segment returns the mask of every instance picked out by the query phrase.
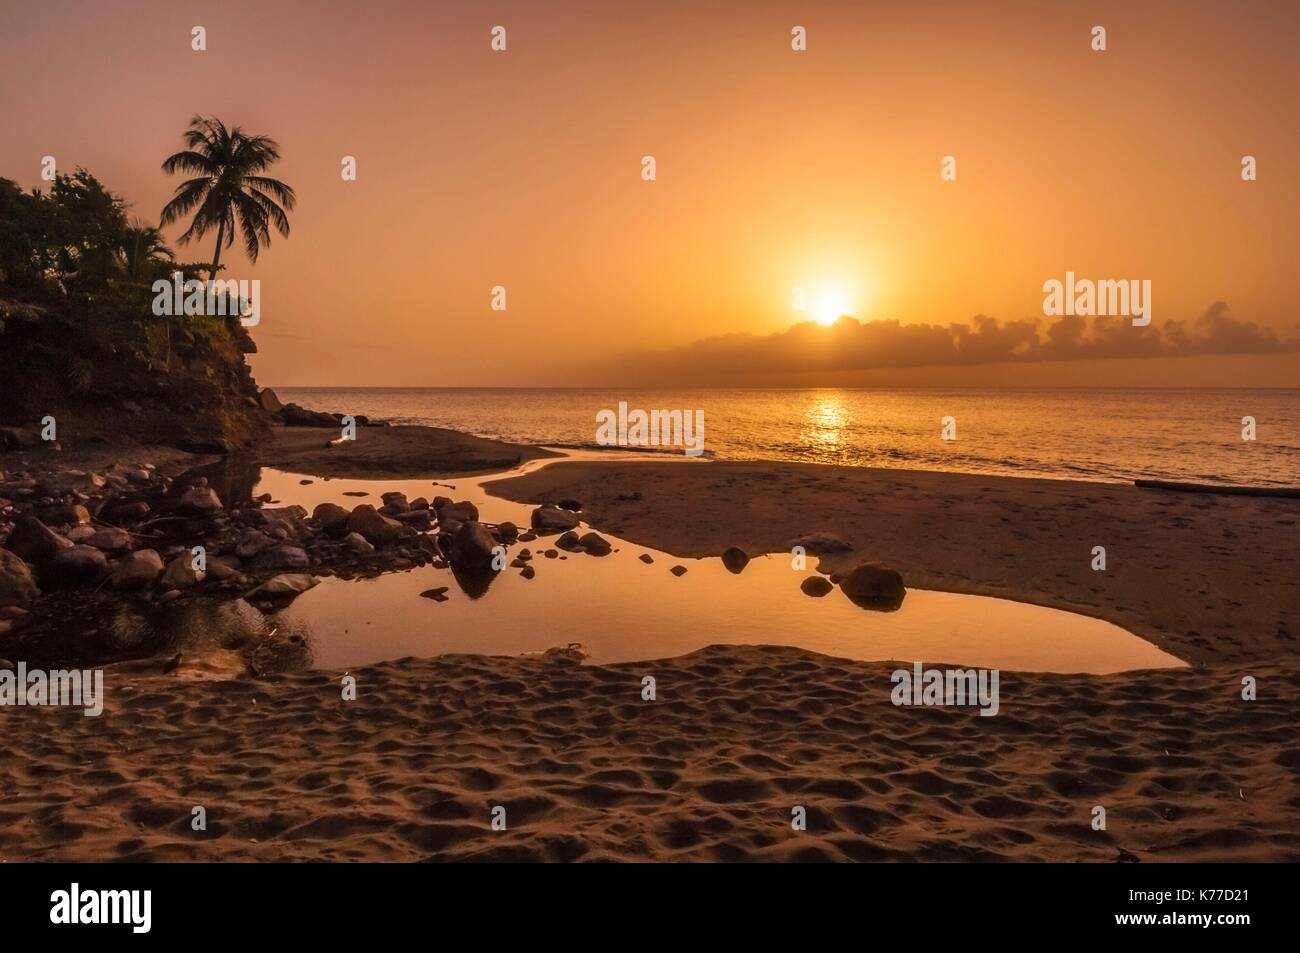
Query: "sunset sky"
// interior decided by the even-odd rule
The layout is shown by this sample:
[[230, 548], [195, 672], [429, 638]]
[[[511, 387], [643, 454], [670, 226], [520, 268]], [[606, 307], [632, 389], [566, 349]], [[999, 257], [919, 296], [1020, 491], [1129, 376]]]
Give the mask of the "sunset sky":
[[[84, 165], [153, 223], [178, 181], [159, 170], [195, 112], [277, 138], [284, 158], [271, 172], [297, 189], [290, 239], [276, 239], [251, 269], [238, 246], [222, 254], [230, 277], [262, 280], [255, 372], [263, 385], [409, 386], [615, 384], [641, 360], [611, 355], [676, 348], [716, 335], [774, 335], [811, 316], [791, 310], [792, 286], [839, 301], [855, 319], [948, 325], [984, 314], [1004, 322], [1043, 318], [1043, 281], [1065, 275], [1152, 281], [1154, 326], [1197, 319], [1221, 300], [1235, 319], [1269, 328], [1283, 344], [1282, 354], [836, 370], [833, 374], [750, 361], [751, 341], [718, 349], [718, 383], [1175, 384], [1297, 386], [1300, 360], [1284, 343], [1300, 338], [1296, 253], [1300, 243], [1300, 60], [1295, 50], [1300, 4], [1215, 2], [962, 4], [793, 2], [282, 2], [8, 2], [0, 11], [0, 176], [38, 187], [42, 155], [54, 155], [62, 172]], [[186, 261], [210, 257], [211, 239], [178, 251]], [[1259, 181], [1241, 181], [1244, 154], [1258, 157]], [[491, 52], [489, 30], [506, 26], [508, 51]], [[492, 286], [507, 287], [508, 311], [489, 309]], [[1108, 51], [1090, 50], [1092, 25], [1106, 26]], [[792, 26], [807, 27], [808, 51], [790, 50]], [[339, 160], [357, 156], [358, 181], [342, 181]], [[641, 156], [657, 158], [657, 182], [641, 181]], [[207, 28], [207, 52], [190, 50], [192, 26]], [[957, 181], [940, 180], [942, 156], [957, 157]], [[785, 338], [756, 348], [779, 356]], [[816, 347], [839, 346], [829, 330]]]

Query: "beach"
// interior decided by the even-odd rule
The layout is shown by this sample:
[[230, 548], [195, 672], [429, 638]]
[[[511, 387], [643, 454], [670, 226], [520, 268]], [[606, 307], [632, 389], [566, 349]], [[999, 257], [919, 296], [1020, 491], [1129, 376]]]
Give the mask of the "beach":
[[[853, 549], [825, 555], [826, 570], [840, 572], [866, 559], [901, 571], [908, 586], [995, 595], [1102, 617], [1188, 661], [1191, 667], [1095, 676], [1002, 672], [998, 716], [982, 718], [976, 708], [903, 708], [891, 702], [893, 663], [849, 661], [780, 646], [718, 646], [670, 659], [594, 665], [567, 655], [410, 657], [358, 668], [233, 678], [193, 670], [161, 675], [158, 657], [109, 665], [103, 716], [56, 708], [10, 708], [0, 749], [0, 857], [7, 860], [959, 860], [1156, 861], [1300, 859], [1300, 761], [1292, 746], [1300, 680], [1296, 643], [1298, 501], [1169, 493], [1108, 484], [791, 464], [627, 460], [553, 463], [489, 486], [496, 494], [533, 503], [576, 497], [589, 526], [680, 556], [718, 556], [728, 547], [787, 554], [795, 537], [831, 533]], [[388, 439], [409, 443], [415, 461], [465, 444], [459, 437], [418, 432]], [[462, 455], [461, 464], [519, 452], [498, 446]], [[573, 642], [583, 639], [583, 606], [571, 606]], [[359, 461], [342, 459], [339, 471], [380, 478]], [[1089, 568], [1094, 544], [1107, 548], [1107, 571]], [[266, 462], [293, 463], [282, 446], [268, 449]], [[1258, 686], [1257, 700], [1241, 698], [1245, 676]], [[195, 806], [206, 811], [206, 831], [191, 827]], [[1095, 809], [1106, 811], [1106, 830], [1094, 829]], [[355, 700], [343, 699], [348, 675], [355, 679]]]

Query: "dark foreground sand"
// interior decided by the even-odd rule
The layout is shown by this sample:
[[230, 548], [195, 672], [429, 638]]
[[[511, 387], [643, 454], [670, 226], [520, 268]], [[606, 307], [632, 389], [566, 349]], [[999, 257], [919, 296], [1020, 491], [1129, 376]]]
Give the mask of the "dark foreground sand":
[[[889, 704], [889, 665], [840, 662], [790, 649], [727, 647], [667, 661], [596, 667], [538, 658], [451, 657], [393, 662], [358, 671], [358, 700], [341, 702], [337, 672], [185, 684], [154, 676], [113, 675], [106, 714], [95, 720], [67, 710], [10, 709], [0, 743], [0, 858], [8, 860], [478, 859], [1069, 860], [1300, 860], [1300, 754], [1294, 744], [1300, 677], [1272, 666], [1255, 666], [1261, 700], [1242, 703], [1233, 674], [1180, 670], [1100, 677], [1003, 677], [1001, 714], [982, 718], [970, 709], [903, 709]], [[207, 832], [189, 828], [194, 805], [207, 807]], [[1108, 831], [1090, 829], [1093, 805], [1107, 808]], [[657, 701], [641, 701], [641, 677], [657, 679]], [[808, 831], [791, 830], [791, 809], [806, 807]], [[507, 830], [490, 830], [490, 811], [505, 806]]]
[[[537, 657], [408, 659], [356, 671], [358, 700], [341, 700], [338, 671], [232, 681], [190, 681], [157, 674], [158, 660], [124, 665], [106, 672], [107, 709], [98, 720], [65, 709], [0, 710], [0, 859], [433, 859], [1300, 860], [1300, 658], [1296, 647], [1299, 501], [1175, 495], [1116, 486], [764, 464], [619, 463], [559, 464], [497, 488], [519, 499], [579, 498], [592, 525], [681, 555], [716, 554], [729, 545], [777, 551], [802, 532], [832, 531], [856, 547], [836, 564], [871, 558], [901, 569], [910, 584], [1013, 596], [1104, 616], [1194, 663], [1193, 668], [1092, 677], [1002, 673], [1000, 715], [980, 718], [975, 709], [899, 708], [890, 703], [892, 665], [833, 660], [793, 649], [717, 647], [667, 661], [596, 667]], [[1092, 574], [1087, 561], [1096, 543], [1109, 549], [1110, 571]], [[208, 831], [191, 830], [191, 808], [207, 808]], [[1241, 700], [1241, 678], [1258, 680], [1258, 701]], [[657, 679], [657, 700], [640, 699], [645, 674]], [[808, 830], [790, 829], [795, 806], [807, 808]], [[506, 807], [506, 831], [489, 826], [494, 806]], [[1107, 831], [1090, 828], [1095, 806], [1107, 809]], [[574, 640], [582, 641], [582, 606], [573, 606]]]

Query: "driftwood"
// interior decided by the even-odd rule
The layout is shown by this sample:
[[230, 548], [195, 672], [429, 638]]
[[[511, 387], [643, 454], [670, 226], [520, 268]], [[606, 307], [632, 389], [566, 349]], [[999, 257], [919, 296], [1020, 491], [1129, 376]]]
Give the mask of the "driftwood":
[[1142, 488], [1201, 493], [1266, 497], [1300, 498], [1300, 488], [1286, 487], [1259, 487], [1203, 484], [1144, 479], [1138, 479], [1133, 482], [1137, 487]]

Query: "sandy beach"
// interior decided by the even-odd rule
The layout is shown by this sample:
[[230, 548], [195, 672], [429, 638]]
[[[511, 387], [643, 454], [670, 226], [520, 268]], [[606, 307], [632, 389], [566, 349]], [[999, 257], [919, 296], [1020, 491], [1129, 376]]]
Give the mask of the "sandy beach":
[[[1152, 640], [1194, 667], [1093, 677], [1003, 672], [999, 717], [981, 718], [974, 709], [895, 708], [890, 699], [892, 664], [838, 660], [791, 648], [720, 646], [661, 661], [586, 666], [567, 658], [460, 656], [399, 660], [352, 670], [209, 681], [159, 674], [159, 658], [109, 666], [106, 710], [99, 719], [60, 709], [10, 708], [0, 749], [0, 858], [8, 860], [464, 860], [970, 860], [1151, 861], [1300, 859], [1300, 762], [1292, 747], [1300, 674], [1292, 632], [1296, 619], [1296, 501], [1169, 494], [1113, 485], [775, 464], [632, 462], [556, 464], [494, 485], [494, 492], [532, 503], [577, 496], [589, 525], [681, 556], [786, 550], [794, 536], [832, 531], [854, 549], [828, 558], [837, 569], [870, 559], [901, 570], [908, 585], [999, 595], [1102, 616]], [[1105, 574], [1088, 569], [1091, 545], [1106, 544], [1112, 563]], [[427, 444], [414, 454], [440, 453], [444, 435], [399, 437]], [[1258, 681], [1258, 701], [1241, 700], [1242, 677]], [[356, 677], [356, 701], [341, 700], [344, 675]], [[207, 831], [190, 829], [195, 806], [207, 810]], [[1089, 824], [1098, 805], [1109, 815], [1105, 832]], [[806, 810], [807, 830], [792, 830], [791, 811]], [[641, 697], [646, 675], [657, 680], [655, 700]], [[582, 609], [574, 605], [574, 641], [582, 640]], [[496, 807], [505, 807], [506, 830], [491, 827]], [[1150, 572], [1169, 572], [1167, 584], [1151, 586]]]

